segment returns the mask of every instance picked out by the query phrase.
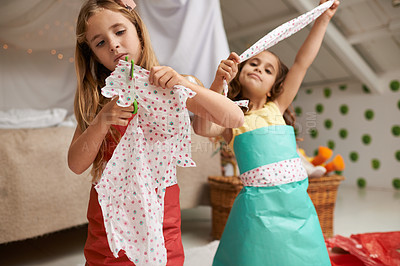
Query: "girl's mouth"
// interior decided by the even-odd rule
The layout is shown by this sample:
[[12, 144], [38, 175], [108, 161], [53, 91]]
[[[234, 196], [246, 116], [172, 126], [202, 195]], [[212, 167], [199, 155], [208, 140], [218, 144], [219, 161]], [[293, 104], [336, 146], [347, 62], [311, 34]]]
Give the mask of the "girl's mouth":
[[124, 60], [125, 58], [125, 56], [129, 55], [126, 53], [122, 53], [124, 54], [119, 54], [114, 58], [114, 62], [118, 62], [120, 60]]
[[254, 73], [250, 73], [249, 75], [250, 77], [258, 79], [260, 82], [261, 80], [260, 76]]

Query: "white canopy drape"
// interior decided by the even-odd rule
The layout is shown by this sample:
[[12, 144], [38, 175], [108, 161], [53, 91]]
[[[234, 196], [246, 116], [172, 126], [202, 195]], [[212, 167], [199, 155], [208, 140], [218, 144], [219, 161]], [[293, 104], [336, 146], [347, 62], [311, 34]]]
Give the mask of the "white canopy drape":
[[[78, 13], [83, 1], [79, 0], [2, 0], [2, 6], [0, 10], [0, 93], [0, 110], [7, 110], [13, 108], [28, 108], [45, 109], [58, 107], [65, 108], [72, 114], [73, 101], [76, 85], [75, 71], [73, 62], [75, 41], [75, 26]], [[161, 64], [172, 66], [178, 73], [195, 75], [207, 86], [211, 85], [217, 66], [222, 59], [228, 57], [229, 51], [221, 16], [219, 0], [138, 0], [138, 10], [146, 24], [151, 36], [153, 46]]]
[[202, 81], [206, 87], [209, 87], [214, 78], [217, 67], [220, 61], [229, 55], [229, 49], [225, 31], [223, 25], [219, 0], [136, 0], [139, 12], [149, 30], [153, 46], [161, 64], [168, 65], [174, 68], [179, 73], [194, 75]]

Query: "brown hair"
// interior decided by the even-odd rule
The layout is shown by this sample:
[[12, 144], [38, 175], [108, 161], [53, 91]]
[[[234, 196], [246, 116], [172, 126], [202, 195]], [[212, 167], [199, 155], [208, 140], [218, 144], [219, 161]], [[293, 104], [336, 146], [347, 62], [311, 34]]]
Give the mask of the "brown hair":
[[[150, 38], [146, 28], [140, 16], [133, 10], [128, 9], [111, 0], [87, 0], [82, 6], [77, 20], [76, 33], [75, 66], [77, 77], [77, 87], [74, 104], [74, 112], [80, 129], [83, 133], [105, 104], [111, 101], [100, 95], [100, 88], [104, 87], [106, 78], [112, 73], [96, 59], [96, 57], [89, 47], [86, 36], [88, 21], [91, 16], [105, 9], [120, 13], [133, 23], [137, 31], [141, 46], [142, 53], [136, 64], [146, 69], [151, 69], [151, 67], [158, 65], [158, 62], [150, 42]], [[107, 146], [106, 136], [93, 163], [93, 167], [91, 173], [94, 181], [99, 179], [105, 166], [104, 156]], [[115, 142], [119, 141], [120, 136], [117, 130], [111, 127], [108, 134], [113, 138]]]
[[[283, 90], [283, 83], [289, 70], [287, 66], [283, 63], [277, 55], [270, 51], [268, 51], [276, 57], [278, 61], [278, 72], [274, 83], [270, 91], [271, 97], [268, 98], [267, 101], [272, 101], [282, 94]], [[233, 101], [246, 100], [250, 100], [242, 96], [242, 91], [243, 89], [239, 79], [240, 74], [243, 67], [248, 60], [246, 60], [238, 65], [238, 72], [234, 79], [230, 82], [229, 87], [228, 97]], [[284, 121], [285, 119], [286, 124], [290, 125], [294, 127], [295, 123], [295, 116], [293, 112], [289, 109], [292, 106], [290, 105], [283, 115]], [[249, 110], [251, 110], [252, 106], [251, 100], [249, 103]], [[242, 107], [243, 112], [246, 113], [248, 109]]]

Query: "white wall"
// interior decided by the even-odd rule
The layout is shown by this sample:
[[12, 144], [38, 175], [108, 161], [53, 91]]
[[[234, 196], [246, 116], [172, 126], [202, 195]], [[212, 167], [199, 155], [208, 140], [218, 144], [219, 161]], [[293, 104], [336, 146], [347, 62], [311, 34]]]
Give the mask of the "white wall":
[[[389, 87], [383, 95], [368, 93], [360, 83], [346, 84], [338, 84], [326, 87], [306, 88], [300, 90], [293, 104], [302, 113], [297, 118], [299, 136], [305, 139], [299, 143], [299, 147], [304, 148], [308, 156], [314, 156], [315, 150], [320, 146], [328, 146], [328, 142], [334, 143], [332, 159], [337, 154], [341, 154], [345, 160], [346, 168], [342, 173], [346, 178], [344, 185], [356, 186], [358, 178], [365, 178], [368, 187], [376, 187], [393, 189], [392, 181], [396, 178], [400, 178], [400, 136], [392, 132], [394, 127], [400, 127], [400, 90], [398, 86], [399, 78], [386, 85]], [[373, 118], [369, 120], [364, 116], [367, 109], [373, 112]], [[378, 169], [372, 168], [372, 160], [378, 160], [381, 165]], [[364, 135], [369, 135], [371, 140], [370, 144], [365, 144], [362, 139]], [[314, 127], [319, 132], [316, 138], [311, 137], [310, 132]], [[349, 157], [352, 152], [358, 153], [358, 160], [354, 161]], [[348, 109], [347, 114], [343, 114], [340, 110], [343, 105], [347, 105]], [[328, 119], [332, 121], [332, 128], [327, 128], [324, 122]], [[347, 130], [347, 137], [340, 137], [340, 130]], [[319, 113], [315, 110], [318, 104], [323, 106], [323, 111]], [[325, 91], [331, 92], [329, 97], [325, 95]]]

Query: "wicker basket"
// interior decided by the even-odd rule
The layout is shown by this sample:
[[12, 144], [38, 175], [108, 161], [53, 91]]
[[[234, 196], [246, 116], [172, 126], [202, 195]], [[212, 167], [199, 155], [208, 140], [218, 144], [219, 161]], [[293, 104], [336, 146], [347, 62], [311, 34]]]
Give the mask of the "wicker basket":
[[[210, 192], [212, 211], [212, 237], [215, 239], [220, 239], [234, 201], [243, 186], [239, 178], [235, 176], [226, 177], [224, 176], [210, 176], [208, 180], [210, 187]], [[329, 238], [333, 236], [333, 221], [334, 209], [337, 193], [337, 189], [340, 183], [344, 178], [343, 176], [335, 175], [309, 179], [309, 184], [308, 193], [315, 206], [319, 219], [323, 233], [325, 238]]]

